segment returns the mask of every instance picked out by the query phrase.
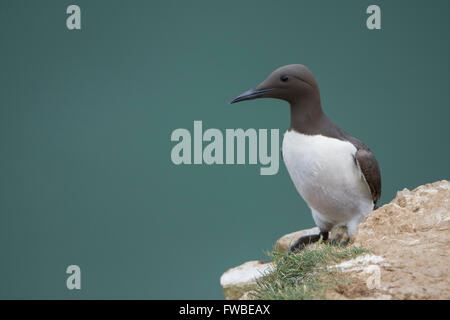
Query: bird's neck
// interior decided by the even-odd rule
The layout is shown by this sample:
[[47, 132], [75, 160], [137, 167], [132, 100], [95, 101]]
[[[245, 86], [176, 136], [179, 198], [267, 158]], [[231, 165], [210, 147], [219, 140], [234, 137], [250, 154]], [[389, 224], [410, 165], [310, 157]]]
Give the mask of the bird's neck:
[[289, 130], [294, 130], [297, 132], [308, 135], [321, 135], [334, 138], [346, 140], [348, 138], [346, 133], [343, 131], [323, 112], [320, 100], [320, 96], [313, 96], [294, 103], [290, 103], [291, 117], [291, 122]]
[[290, 104], [290, 130], [294, 130], [298, 132], [311, 135], [314, 134], [319, 134], [321, 126], [328, 120], [327, 116], [323, 112], [320, 99], [320, 96], [311, 96], [306, 99], [302, 99], [297, 101]]

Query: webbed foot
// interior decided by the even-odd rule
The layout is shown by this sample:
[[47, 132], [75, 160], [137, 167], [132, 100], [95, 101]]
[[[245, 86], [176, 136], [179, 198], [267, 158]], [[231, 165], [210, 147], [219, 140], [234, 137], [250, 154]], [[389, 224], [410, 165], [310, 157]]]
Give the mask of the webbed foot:
[[312, 243], [317, 242], [322, 238], [322, 240], [327, 240], [328, 238], [328, 232], [319, 232], [321, 233], [317, 234], [303, 236], [299, 238], [291, 244], [289, 251], [289, 252], [293, 252], [302, 250], [308, 245]]
[[330, 232], [330, 243], [334, 245], [346, 246], [349, 242], [350, 241], [350, 237], [348, 233], [348, 230], [346, 225], [335, 225]]

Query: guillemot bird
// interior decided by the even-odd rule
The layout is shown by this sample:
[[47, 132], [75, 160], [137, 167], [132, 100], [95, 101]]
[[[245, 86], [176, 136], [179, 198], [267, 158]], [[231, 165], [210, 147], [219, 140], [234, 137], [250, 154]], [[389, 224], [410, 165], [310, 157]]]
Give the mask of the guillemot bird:
[[352, 235], [362, 220], [375, 208], [381, 194], [381, 177], [378, 163], [370, 149], [358, 139], [346, 133], [324, 114], [322, 109], [319, 88], [314, 76], [306, 66], [297, 64], [284, 66], [276, 70], [265, 80], [255, 88], [247, 91], [236, 97], [230, 103], [260, 98], [272, 98], [284, 100], [290, 104], [290, 127], [284, 135], [282, 146], [282, 156], [290, 176], [296, 188], [311, 210], [313, 219], [320, 231], [320, 234], [301, 237], [291, 245], [291, 251], [302, 248], [310, 242], [318, 241], [321, 237], [327, 241], [329, 232], [334, 226], [343, 225], [347, 227], [348, 236]]

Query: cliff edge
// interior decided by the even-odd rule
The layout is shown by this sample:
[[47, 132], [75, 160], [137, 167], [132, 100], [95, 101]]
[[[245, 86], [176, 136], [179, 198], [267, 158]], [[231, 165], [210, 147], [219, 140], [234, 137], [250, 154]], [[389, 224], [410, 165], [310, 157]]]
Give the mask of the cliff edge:
[[[329, 299], [450, 299], [450, 278], [449, 274], [450, 258], [449, 252], [450, 244], [450, 182], [444, 180], [424, 185], [411, 191], [407, 189], [397, 192], [396, 196], [391, 202], [372, 212], [361, 224], [353, 236], [349, 245], [366, 248], [370, 252], [346, 261], [328, 266], [333, 269], [338, 270], [340, 275], [345, 276], [346, 280], [328, 288], [325, 297]], [[257, 282], [277, 267], [273, 262], [265, 263], [261, 261], [252, 261], [226, 271], [220, 279], [226, 299], [252, 299], [251, 293], [257, 286]], [[274, 246], [275, 251], [285, 253], [292, 241], [302, 235], [309, 233], [317, 233], [317, 229], [313, 228], [288, 234], [280, 238]]]

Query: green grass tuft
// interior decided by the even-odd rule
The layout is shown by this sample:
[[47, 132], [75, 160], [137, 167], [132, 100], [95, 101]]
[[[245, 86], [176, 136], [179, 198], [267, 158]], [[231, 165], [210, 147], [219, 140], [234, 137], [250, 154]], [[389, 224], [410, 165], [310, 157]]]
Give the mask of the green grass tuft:
[[298, 300], [325, 299], [326, 290], [330, 288], [346, 281], [342, 273], [335, 269], [329, 269], [328, 266], [336, 264], [344, 260], [352, 259], [361, 254], [370, 252], [361, 246], [349, 246], [345, 247], [322, 243], [318, 243], [310, 246], [295, 254], [282, 254], [275, 251], [267, 254], [275, 264], [275, 270], [257, 281], [257, 288], [249, 294], [253, 299], [264, 300]]

